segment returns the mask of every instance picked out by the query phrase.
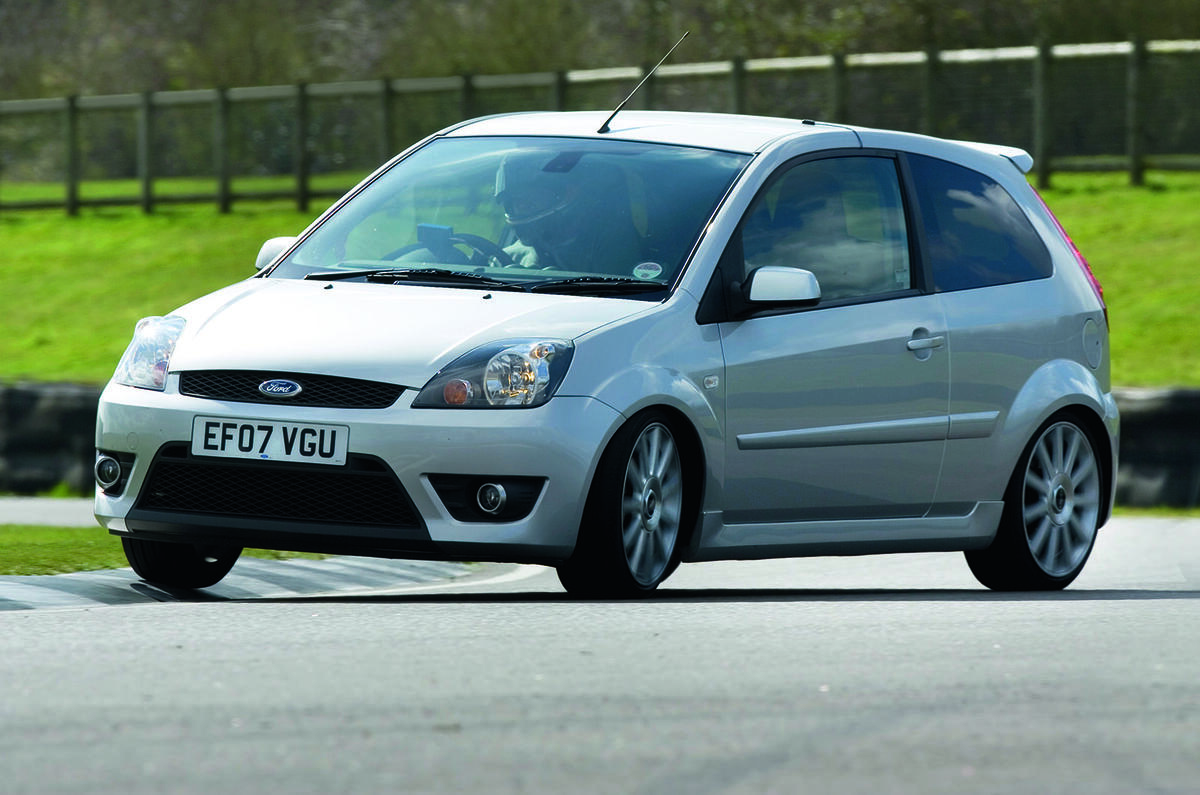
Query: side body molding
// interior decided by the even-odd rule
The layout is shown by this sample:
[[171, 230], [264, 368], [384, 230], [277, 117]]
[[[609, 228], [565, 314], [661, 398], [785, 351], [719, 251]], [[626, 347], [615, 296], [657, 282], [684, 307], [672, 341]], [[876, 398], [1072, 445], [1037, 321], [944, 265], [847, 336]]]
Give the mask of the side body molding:
[[760, 450], [934, 441], [946, 439], [987, 438], [994, 431], [999, 415], [997, 411], [958, 414], [947, 417], [924, 418], [855, 424], [762, 433], [742, 434], [736, 437], [737, 447], [742, 450]]

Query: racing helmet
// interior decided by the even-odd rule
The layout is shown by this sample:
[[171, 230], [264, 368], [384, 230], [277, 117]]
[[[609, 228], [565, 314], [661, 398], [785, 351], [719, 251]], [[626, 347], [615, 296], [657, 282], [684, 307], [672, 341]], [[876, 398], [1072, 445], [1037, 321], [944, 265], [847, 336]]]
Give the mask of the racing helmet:
[[494, 195], [503, 208], [505, 220], [523, 241], [531, 245], [565, 245], [577, 236], [581, 223], [581, 201], [584, 195], [583, 175], [576, 170], [580, 154], [537, 151], [511, 153], [503, 159], [496, 175]]

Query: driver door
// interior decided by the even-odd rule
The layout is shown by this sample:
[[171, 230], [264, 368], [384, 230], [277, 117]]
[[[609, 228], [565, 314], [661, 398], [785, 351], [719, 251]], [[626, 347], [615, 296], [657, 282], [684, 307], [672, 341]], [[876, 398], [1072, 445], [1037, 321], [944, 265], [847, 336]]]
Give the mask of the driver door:
[[823, 291], [819, 304], [808, 308], [751, 307], [747, 317], [719, 325], [726, 366], [727, 405], [725, 523], [732, 524], [922, 516], [928, 511], [936, 490], [948, 433], [949, 365], [945, 320], [937, 296], [922, 293], [911, 261], [896, 164], [887, 156], [849, 156], [807, 161], [788, 167], [768, 185], [748, 211], [741, 236], [744, 279], [760, 265], [784, 265], [812, 271]]

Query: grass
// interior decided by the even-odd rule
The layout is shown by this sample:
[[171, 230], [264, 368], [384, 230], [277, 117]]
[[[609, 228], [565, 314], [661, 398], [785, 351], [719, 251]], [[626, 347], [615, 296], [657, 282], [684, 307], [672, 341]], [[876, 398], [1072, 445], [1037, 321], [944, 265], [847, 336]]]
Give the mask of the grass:
[[1173, 519], [1200, 519], [1200, 507], [1172, 507], [1168, 506], [1150, 507], [1130, 507], [1118, 505], [1113, 508], [1113, 516], [1119, 518], [1150, 518]]
[[[102, 528], [71, 528], [18, 525], [0, 525], [0, 575], [43, 575], [96, 570], [123, 568], [128, 566], [120, 540]], [[327, 556], [312, 554], [249, 549], [243, 553], [257, 558], [277, 559], [305, 558], [319, 559]]]
[[[61, 381], [101, 384], [109, 378], [140, 317], [167, 313], [187, 301], [251, 275], [258, 249], [267, 238], [300, 233], [330, 202], [315, 199], [306, 213], [299, 212], [292, 201], [259, 201], [238, 203], [231, 214], [220, 214], [214, 205], [161, 205], [149, 216], [132, 207], [84, 209], [73, 219], [60, 210], [0, 212], [0, 315], [6, 319], [6, 332], [0, 340], [0, 381]], [[138, 183], [128, 180], [85, 182], [80, 192], [84, 198], [136, 197]], [[8, 202], [62, 197], [61, 186], [4, 183], [0, 195]], [[155, 187], [160, 194], [216, 191], [212, 180], [164, 180]], [[291, 184], [287, 177], [237, 179], [234, 190], [280, 190]], [[313, 188], [345, 188], [362, 175], [338, 174], [314, 179]]]
[[94, 570], [122, 568], [128, 565], [122, 550], [120, 540], [98, 527], [91, 529], [2, 525], [0, 529], [0, 575], [42, 575]]
[[[0, 380], [68, 381], [101, 384], [108, 379], [139, 317], [166, 313], [191, 299], [251, 275], [258, 248], [268, 237], [299, 233], [323, 206], [301, 214], [288, 202], [244, 202], [224, 216], [208, 205], [164, 205], [148, 216], [133, 208], [85, 209], [74, 219], [59, 211], [0, 212], [0, 316], [5, 318], [5, 334], [0, 335]], [[1193, 262], [1200, 247], [1200, 173], [1151, 172], [1146, 188], [1129, 188], [1125, 174], [1058, 174], [1044, 196], [1089, 260], [1105, 288], [1112, 326], [1113, 383], [1122, 386], [1200, 386], [1200, 346], [1194, 345], [1200, 308], [1200, 278]], [[135, 195], [136, 185], [128, 181], [86, 184], [85, 195]], [[3, 199], [14, 202], [39, 186], [3, 185]], [[163, 187], [162, 192], [197, 190], [198, 186], [183, 181]], [[286, 178], [256, 182], [259, 188], [287, 186]], [[341, 185], [354, 181], [352, 176], [340, 176]]]
[[1200, 323], [1200, 272], [1195, 265], [1200, 243], [1200, 174], [1186, 173], [1151, 173], [1147, 188], [1129, 188], [1125, 174], [1061, 175], [1054, 178], [1055, 189], [1044, 192], [1044, 196], [1089, 261], [1104, 288], [1109, 307], [1114, 384], [1125, 386], [1200, 386], [1200, 346], [1196, 345]]
[[254, 259], [262, 242], [269, 237], [299, 233], [312, 218], [285, 205], [264, 203], [223, 216], [211, 207], [166, 208], [149, 216], [132, 209], [86, 211], [72, 220], [55, 211], [0, 215], [0, 315], [5, 318], [6, 333], [0, 339], [0, 380], [68, 381], [100, 384], [106, 382], [130, 337], [136, 321], [143, 316], [167, 313], [186, 301], [253, 274]]

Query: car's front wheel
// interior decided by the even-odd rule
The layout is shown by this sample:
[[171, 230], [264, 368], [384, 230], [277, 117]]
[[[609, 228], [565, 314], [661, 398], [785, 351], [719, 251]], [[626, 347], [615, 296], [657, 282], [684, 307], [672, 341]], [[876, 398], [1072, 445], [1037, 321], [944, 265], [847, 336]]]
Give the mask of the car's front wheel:
[[1007, 491], [1003, 516], [993, 543], [986, 549], [966, 552], [967, 563], [980, 583], [995, 590], [1052, 590], [1064, 588], [1077, 577], [1089, 557], [1103, 513], [1104, 474], [1096, 442], [1087, 428], [1068, 415], [1059, 415], [1045, 424], [1024, 451]]
[[601, 460], [585, 509], [575, 553], [557, 569], [561, 584], [573, 595], [596, 597], [634, 597], [651, 593], [678, 565], [681, 539], [692, 516], [693, 494], [680, 438], [666, 414], [651, 410], [635, 417], [616, 434]]
[[191, 589], [208, 587], [218, 583], [231, 569], [242, 552], [240, 547], [209, 546], [128, 538], [122, 538], [122, 544], [127, 559], [134, 571], [143, 579], [152, 584], [172, 588]]

